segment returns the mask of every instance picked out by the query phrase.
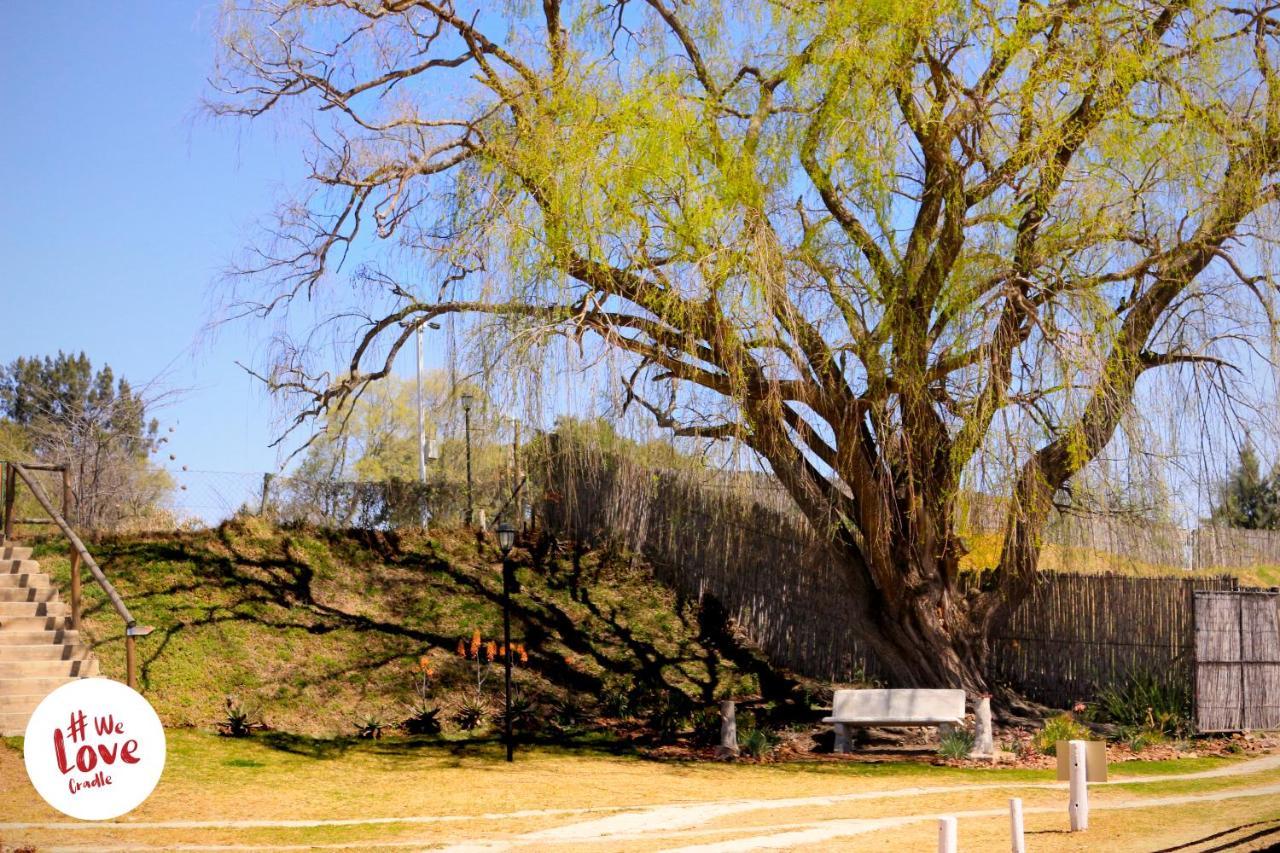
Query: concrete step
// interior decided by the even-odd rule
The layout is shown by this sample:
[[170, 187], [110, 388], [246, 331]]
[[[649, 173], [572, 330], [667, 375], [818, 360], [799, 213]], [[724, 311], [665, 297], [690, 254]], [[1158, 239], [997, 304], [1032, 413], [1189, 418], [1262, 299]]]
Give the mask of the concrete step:
[[70, 617], [49, 615], [45, 616], [0, 616], [0, 634], [11, 632], [54, 631], [71, 629]]
[[31, 716], [31, 711], [23, 712], [0, 712], [0, 737], [24, 737], [26, 727]]
[[25, 679], [32, 678], [77, 678], [98, 675], [98, 663], [97, 659], [83, 660], [47, 660], [9, 661], [0, 659], [0, 679], [17, 678]]
[[27, 559], [20, 560], [14, 559], [12, 560], [0, 560], [0, 574], [33, 574], [40, 573], [40, 565], [38, 561]]
[[67, 604], [59, 600], [49, 601], [0, 601], [0, 626], [4, 625], [9, 619], [16, 617], [43, 616], [57, 616], [64, 617], [70, 615], [70, 609]]
[[57, 589], [52, 587], [0, 587], [0, 602], [36, 602], [57, 601], [61, 600]]
[[92, 657], [91, 651], [88, 647], [77, 642], [58, 643], [50, 642], [25, 644], [0, 644], [0, 663], [18, 661], [47, 660], [82, 660]]
[[5, 697], [26, 697], [36, 695], [42, 698], [64, 684], [78, 679], [67, 675], [59, 676], [40, 676], [0, 677], [0, 710], [6, 710], [4, 703]]
[[15, 630], [0, 630], [0, 646], [9, 645], [48, 645], [59, 646], [65, 644], [79, 644], [79, 632], [69, 628], [50, 630], [41, 629]]
[[0, 588], [27, 587], [51, 587], [51, 582], [49, 576], [43, 573], [31, 574], [0, 573]]
[[[23, 714], [28, 718], [38, 705], [54, 688], [38, 692], [18, 694], [7, 694], [0, 691], [0, 714]], [[25, 719], [22, 724], [25, 729]]]
[[0, 560], [20, 559], [21, 560], [30, 559], [32, 554], [32, 548], [6, 544], [0, 548]]

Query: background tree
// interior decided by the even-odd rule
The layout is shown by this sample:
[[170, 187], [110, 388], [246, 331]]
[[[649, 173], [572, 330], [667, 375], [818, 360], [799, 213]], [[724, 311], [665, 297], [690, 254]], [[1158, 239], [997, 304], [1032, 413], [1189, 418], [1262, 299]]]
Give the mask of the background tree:
[[149, 456], [158, 448], [158, 421], [146, 418], [146, 403], [124, 378], [116, 379], [109, 364], [95, 371], [86, 354], [73, 355], [60, 352], [55, 356], [20, 358], [0, 368], [0, 410], [18, 452], [12, 458], [70, 465], [74, 501], [73, 522], [91, 529], [112, 528], [152, 516], [171, 486], [168, 476], [151, 464]]
[[[303, 421], [324, 415], [388, 373], [419, 326], [455, 316], [477, 364], [539, 377], [571, 358], [549, 345], [559, 335], [578, 343], [575, 359], [603, 365], [625, 384], [627, 399], [677, 435], [741, 441], [764, 460], [847, 572], [844, 595], [880, 665], [895, 683], [987, 689], [988, 638], [1033, 587], [1044, 528], [1058, 493], [1109, 445], [1124, 420], [1149, 415], [1162, 387], [1225, 412], [1253, 399], [1228, 365], [1253, 360], [1273, 336], [1274, 296], [1266, 276], [1280, 161], [1280, 99], [1275, 68], [1280, 21], [1271, 6], [1206, 2], [806, 2], [684, 3], [668, 0], [463, 6], [448, 0], [250, 0], [227, 13], [214, 110], [222, 115], [303, 117], [312, 179], [244, 266], [234, 299], [241, 313], [284, 315], [281, 334], [264, 375]], [[954, 503], [964, 488], [1003, 492], [1010, 500], [999, 561], [977, 586], [961, 585]], [[333, 372], [313, 330], [344, 329], [343, 368]], [[363, 259], [350, 285], [336, 274], [350, 252]]]
[[1263, 476], [1256, 451], [1250, 442], [1240, 448], [1238, 465], [1221, 484], [1217, 498], [1211, 513], [1211, 520], [1216, 523], [1246, 529], [1280, 529], [1280, 469], [1273, 466], [1269, 474]]

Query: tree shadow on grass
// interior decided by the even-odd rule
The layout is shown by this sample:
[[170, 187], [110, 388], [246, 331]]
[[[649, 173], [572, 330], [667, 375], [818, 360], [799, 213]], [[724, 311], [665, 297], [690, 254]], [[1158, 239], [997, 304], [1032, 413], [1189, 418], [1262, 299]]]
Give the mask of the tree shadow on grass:
[[[342, 681], [352, 682], [400, 662], [412, 661], [423, 647], [451, 649], [458, 639], [457, 625], [445, 625], [438, 616], [441, 601], [458, 596], [478, 604], [476, 620], [499, 625], [501, 589], [498, 555], [478, 546], [476, 556], [450, 562], [434, 551], [406, 550], [395, 532], [286, 530], [269, 537], [258, 536], [232, 523], [208, 533], [108, 541], [99, 546], [114, 576], [132, 588], [125, 598], [158, 629], [140, 645], [142, 681], [148, 686], [156, 665], [185, 631], [208, 626], [249, 624], [279, 632], [302, 631], [315, 636], [348, 631], [357, 635], [356, 656], [340, 665], [303, 666], [289, 676], [288, 688], [297, 691]], [[657, 602], [599, 603], [591, 587], [601, 583], [599, 563], [594, 577], [583, 578], [576, 567], [571, 597], [560, 587], [564, 569], [553, 559], [551, 563], [524, 561], [518, 569], [527, 586], [512, 600], [513, 632], [529, 646], [530, 665], [553, 686], [570, 693], [599, 695], [610, 676], [633, 684], [636, 690], [686, 696], [690, 690], [706, 702], [716, 695], [723, 674], [720, 661], [725, 636], [706, 631], [693, 610], [677, 604], [678, 636], [641, 635], [633, 618]], [[551, 638], [575, 656], [593, 661], [605, 677], [584, 671], [543, 645]], [[335, 575], [377, 563], [380, 569], [364, 578], [370, 589]], [[86, 610], [86, 617], [111, 620], [100, 598]], [[371, 615], [363, 605], [376, 596], [379, 615]], [[111, 631], [96, 646], [122, 641]]]

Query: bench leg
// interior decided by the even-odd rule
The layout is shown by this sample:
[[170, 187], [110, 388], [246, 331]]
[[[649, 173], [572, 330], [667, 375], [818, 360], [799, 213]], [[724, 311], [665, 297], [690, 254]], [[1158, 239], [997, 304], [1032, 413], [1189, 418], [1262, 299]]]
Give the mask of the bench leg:
[[844, 754], [850, 751], [849, 745], [848, 729], [846, 725], [841, 723], [836, 723], [834, 726], [835, 737], [833, 751], [838, 754]]
[[952, 732], [955, 727], [949, 723], [942, 723], [937, 726], [939, 734], [939, 739], [944, 738]]

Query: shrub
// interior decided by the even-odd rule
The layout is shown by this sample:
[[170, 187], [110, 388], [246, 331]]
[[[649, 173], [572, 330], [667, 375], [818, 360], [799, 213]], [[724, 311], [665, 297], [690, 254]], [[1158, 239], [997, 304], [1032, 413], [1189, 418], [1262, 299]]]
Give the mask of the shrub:
[[590, 715], [587, 705], [578, 694], [568, 692], [559, 700], [553, 703], [551, 710], [552, 714], [551, 719], [555, 727], [562, 732], [567, 733], [579, 729], [589, 721]]
[[225, 700], [224, 719], [218, 723], [219, 734], [230, 737], [245, 737], [251, 735], [254, 728], [262, 727], [260, 723], [255, 722], [253, 713], [231, 696], [227, 696]]
[[1068, 712], [1047, 719], [1041, 730], [1034, 735], [1033, 742], [1035, 749], [1039, 752], [1046, 755], [1055, 755], [1057, 741], [1082, 740], [1087, 739], [1090, 735], [1089, 730], [1078, 722]]
[[469, 732], [475, 730], [484, 720], [488, 713], [488, 709], [479, 697], [467, 696], [462, 701], [452, 716], [452, 720], [461, 730]]
[[404, 730], [411, 735], [430, 735], [439, 734], [441, 730], [441, 724], [439, 720], [439, 708], [423, 706], [414, 707], [412, 715], [402, 723]]
[[1186, 686], [1178, 682], [1165, 679], [1152, 672], [1133, 672], [1120, 684], [1106, 687], [1098, 692], [1096, 702], [1098, 709], [1107, 720], [1123, 728], [1139, 728], [1168, 737], [1185, 736], [1191, 732], [1191, 695]]
[[957, 728], [946, 733], [940, 740], [938, 751], [939, 755], [947, 759], [958, 760], [966, 758], [972, 750], [975, 740], [975, 735], [967, 730]]
[[[543, 717], [543, 710], [536, 701], [521, 691], [513, 691], [511, 698], [510, 709], [511, 728], [515, 732], [529, 732], [535, 730], [541, 722]], [[507, 716], [505, 707], [495, 715], [495, 725], [500, 729], [505, 731]]]
[[685, 697], [673, 698], [667, 695], [655, 696], [648, 704], [649, 708], [646, 721], [648, 726], [661, 741], [670, 742], [690, 724], [690, 714], [687, 701], [679, 701]]
[[356, 724], [357, 736], [363, 739], [381, 739], [385, 725], [377, 716], [369, 715], [364, 718]]
[[739, 748], [742, 755], [757, 758], [766, 757], [774, 748], [776, 741], [768, 731], [760, 728], [752, 728], [744, 731], [739, 740]]
[[611, 677], [606, 680], [602, 688], [600, 696], [600, 706], [602, 713], [606, 716], [619, 719], [624, 719], [631, 716], [633, 709], [633, 685], [628, 678]]
[[718, 707], [708, 707], [695, 713], [692, 720], [693, 730], [693, 745], [705, 747], [715, 746], [720, 743], [722, 721]]

